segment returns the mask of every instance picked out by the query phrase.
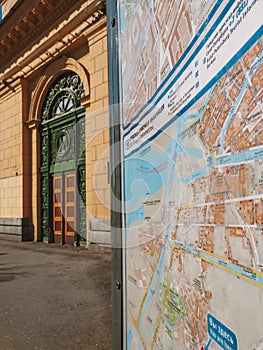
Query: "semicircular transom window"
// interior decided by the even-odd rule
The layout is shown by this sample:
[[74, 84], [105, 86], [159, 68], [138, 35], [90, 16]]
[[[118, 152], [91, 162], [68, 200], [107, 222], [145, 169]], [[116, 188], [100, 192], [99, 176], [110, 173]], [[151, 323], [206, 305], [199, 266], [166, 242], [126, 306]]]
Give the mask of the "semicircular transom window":
[[68, 72], [57, 79], [50, 88], [45, 101], [42, 112], [42, 121], [46, 121], [55, 117], [60, 116], [77, 108], [80, 104], [80, 100], [84, 95], [84, 89], [83, 84], [80, 78], [77, 74], [72, 72]]

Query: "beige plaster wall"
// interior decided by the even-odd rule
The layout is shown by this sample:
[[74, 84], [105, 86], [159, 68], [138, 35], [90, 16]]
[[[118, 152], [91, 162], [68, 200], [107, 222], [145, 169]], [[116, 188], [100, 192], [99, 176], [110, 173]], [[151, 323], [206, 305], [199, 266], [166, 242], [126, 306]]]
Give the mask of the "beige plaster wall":
[[21, 218], [23, 213], [22, 202], [22, 176], [15, 176], [17, 177], [12, 177], [0, 180], [0, 217], [7, 218]]
[[[89, 90], [85, 90], [86, 96], [82, 102], [86, 109], [86, 196], [88, 228], [90, 218], [110, 218], [110, 186], [108, 182], [109, 142], [108, 89], [107, 47], [107, 41], [106, 18], [104, 18], [99, 25], [83, 34], [82, 46], [72, 50], [69, 46], [67, 57], [58, 64], [59, 68], [56, 65], [56, 61], [50, 65], [47, 65], [44, 71], [48, 81], [54, 74], [57, 75], [61, 69], [69, 69], [74, 71], [84, 79], [88, 79], [88, 83], [83, 80], [85, 86], [89, 86]], [[37, 156], [37, 150], [39, 146], [37, 142], [37, 130], [35, 125], [32, 129], [32, 200], [32, 208], [33, 224], [38, 231], [39, 211], [37, 208], [39, 202], [37, 198], [38, 193], [35, 189], [38, 177], [36, 172], [39, 166], [35, 160]], [[38, 83], [43, 77], [41, 70], [39, 75], [34, 74], [33, 78], [29, 84], [29, 94], [31, 97], [31, 105], [34, 104], [35, 96], [39, 96], [38, 90], [42, 91]], [[40, 119], [40, 106], [32, 109], [32, 117], [31, 114], [31, 106], [29, 106], [29, 114], [32, 118]], [[80, 66], [87, 71], [87, 77], [81, 73]], [[45, 85], [48, 92], [49, 86]]]
[[22, 174], [23, 170], [22, 161], [22, 99], [21, 89], [17, 87], [9, 91], [6, 88], [5, 95], [0, 94], [0, 163], [0, 217], [22, 217], [23, 215], [22, 202]]
[[89, 67], [90, 77], [90, 108], [86, 116], [86, 133], [87, 153], [86, 157], [87, 165], [87, 210], [88, 218], [110, 218], [110, 186], [108, 182], [109, 143], [109, 126], [108, 103], [108, 79], [107, 56], [107, 37], [106, 26], [102, 30], [89, 37], [89, 55], [81, 62]]
[[[32, 102], [38, 83], [47, 73], [48, 68], [52, 62], [48, 62], [38, 70], [32, 70], [32, 73], [24, 76], [23, 81], [17, 81], [16, 86], [12, 83], [12, 90], [6, 88], [0, 94], [0, 217], [31, 217], [34, 228], [35, 241], [40, 238], [40, 218], [39, 147], [38, 121], [40, 117], [41, 105], [35, 104], [35, 108], [31, 111]], [[86, 158], [87, 218], [110, 218], [110, 186], [108, 182], [109, 143], [108, 88], [107, 47], [107, 35], [106, 20], [104, 16], [98, 23], [84, 31], [77, 45], [67, 45], [64, 56], [76, 61], [76, 68], [79, 63], [88, 73], [89, 96], [84, 99], [83, 104], [86, 109]], [[49, 72], [47, 74], [58, 75], [59, 71]], [[52, 51], [58, 43], [48, 49]]]
[[4, 18], [15, 4], [16, 2], [17, 4], [18, 0], [2, 0], [1, 2], [0, 0], [0, 4], [2, 4], [2, 17]]

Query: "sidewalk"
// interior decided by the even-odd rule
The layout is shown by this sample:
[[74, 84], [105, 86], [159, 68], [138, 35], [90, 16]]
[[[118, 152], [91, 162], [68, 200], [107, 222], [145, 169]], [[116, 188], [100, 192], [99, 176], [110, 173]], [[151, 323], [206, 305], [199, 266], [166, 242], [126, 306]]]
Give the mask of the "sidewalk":
[[111, 350], [111, 252], [109, 248], [92, 245], [88, 248], [78, 248], [41, 243], [23, 243], [0, 240], [0, 350], [87, 350], [100, 349]]

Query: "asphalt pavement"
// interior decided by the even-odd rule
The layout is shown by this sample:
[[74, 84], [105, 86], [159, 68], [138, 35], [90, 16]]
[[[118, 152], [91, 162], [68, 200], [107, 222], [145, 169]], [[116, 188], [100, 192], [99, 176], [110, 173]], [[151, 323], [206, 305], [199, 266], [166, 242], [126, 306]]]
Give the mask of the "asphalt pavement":
[[44, 243], [36, 243], [16, 242], [0, 240], [0, 350], [91, 350], [96, 349], [111, 350], [111, 308], [111, 253], [110, 248], [92, 245], [88, 248], [64, 246]]

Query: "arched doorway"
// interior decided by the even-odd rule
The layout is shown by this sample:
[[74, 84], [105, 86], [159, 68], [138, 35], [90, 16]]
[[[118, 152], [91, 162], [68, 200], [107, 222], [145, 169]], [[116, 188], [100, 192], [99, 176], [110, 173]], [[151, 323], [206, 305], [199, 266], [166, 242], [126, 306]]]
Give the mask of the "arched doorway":
[[72, 71], [68, 71], [57, 78], [49, 89], [44, 102], [41, 113], [40, 134], [40, 163], [41, 185], [41, 225], [42, 239], [51, 242], [74, 245], [79, 245], [86, 237], [86, 188], [85, 157], [85, 108], [80, 105], [80, 100], [84, 95], [83, 83], [78, 75]]

